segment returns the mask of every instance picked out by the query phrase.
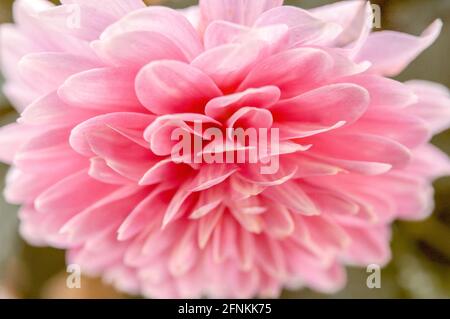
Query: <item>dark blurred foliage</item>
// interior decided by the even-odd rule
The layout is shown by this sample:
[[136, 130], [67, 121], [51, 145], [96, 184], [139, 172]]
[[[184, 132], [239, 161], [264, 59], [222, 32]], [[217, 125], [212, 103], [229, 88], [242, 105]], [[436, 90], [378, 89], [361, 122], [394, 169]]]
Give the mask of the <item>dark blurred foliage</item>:
[[[423, 222], [396, 222], [393, 227], [393, 238], [392, 242], [393, 258], [391, 262], [382, 272], [382, 289], [368, 289], [366, 285], [367, 274], [365, 269], [348, 269], [348, 285], [343, 291], [331, 296], [322, 295], [306, 290], [298, 292], [285, 292], [282, 297], [289, 298], [450, 298], [450, 178], [443, 178], [435, 182], [436, 209], [433, 216]], [[65, 288], [64, 253], [55, 249], [31, 247], [22, 241], [17, 234], [18, 224], [16, 214], [18, 208], [7, 204], [0, 195], [0, 296], [20, 297], [67, 298], [117, 298], [122, 296], [96, 279], [83, 278], [83, 289], [73, 291]], [[402, 81], [417, 78], [440, 82], [450, 87], [450, 67], [447, 60], [450, 52], [450, 0], [378, 0], [371, 2], [380, 5], [382, 14], [382, 28], [418, 34], [437, 17], [444, 21], [444, 29], [438, 41], [424, 53], [398, 78]], [[0, 125], [13, 121], [18, 116], [0, 93]], [[286, 0], [285, 3], [307, 8], [334, 2], [330, 0]], [[12, 0], [0, 0], [0, 23], [11, 21], [11, 8]], [[434, 138], [433, 142], [450, 155], [450, 132], [448, 131]], [[150, 0], [146, 3], [162, 2], [166, 5], [179, 8], [193, 5], [196, 1], [186, 0]], [[0, 190], [4, 185], [4, 177], [8, 166], [0, 164]]]

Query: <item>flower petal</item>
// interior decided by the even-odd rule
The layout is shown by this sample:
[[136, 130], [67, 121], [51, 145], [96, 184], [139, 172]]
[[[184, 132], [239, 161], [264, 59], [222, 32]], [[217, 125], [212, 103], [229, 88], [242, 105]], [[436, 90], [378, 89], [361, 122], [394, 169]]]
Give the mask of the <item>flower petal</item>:
[[285, 24], [289, 26], [290, 44], [292, 46], [319, 44], [323, 42], [328, 42], [336, 37], [343, 29], [338, 24], [320, 20], [307, 11], [293, 6], [283, 6], [271, 9], [265, 12], [259, 17], [255, 23], [255, 26], [259, 27], [277, 24]]
[[198, 69], [181, 62], [165, 60], [153, 62], [141, 69], [136, 79], [136, 91], [139, 99], [146, 108], [156, 114], [184, 113], [185, 112], [202, 112], [207, 102], [211, 99], [221, 95], [220, 91], [214, 83], [208, 76]]
[[188, 62], [184, 54], [173, 41], [161, 33], [149, 31], [132, 31], [116, 35], [105, 39], [92, 42], [91, 45], [96, 52], [102, 59], [103, 61], [107, 61], [116, 66], [128, 66], [136, 68], [141, 67], [153, 61], [165, 59], [178, 60]]
[[135, 74], [126, 68], [101, 68], [99, 69], [93, 69], [76, 74], [68, 78], [58, 90], [58, 94], [63, 101], [72, 106], [89, 109], [100, 110], [104, 110], [109, 112], [131, 110], [144, 110], [140, 104], [135, 93], [134, 82]]
[[242, 107], [247, 106], [262, 108], [267, 108], [275, 104], [278, 100], [280, 96], [280, 90], [275, 86], [267, 86], [265, 87], [245, 90], [245, 91], [215, 98], [208, 102], [205, 108], [205, 114], [218, 120], [224, 120], [230, 116]]
[[283, 0], [200, 0], [199, 4], [201, 12], [203, 26], [206, 27], [211, 22], [215, 20], [222, 20], [245, 25], [252, 25], [262, 13], [272, 8], [283, 5]]
[[159, 33], [163, 35], [175, 43], [190, 61], [202, 51], [202, 46], [198, 34], [188, 20], [180, 13], [172, 9], [165, 7], [153, 6], [132, 12], [117, 22], [107, 28], [101, 36], [99, 40], [105, 40], [109, 38], [126, 32], [139, 31], [149, 31]]
[[300, 48], [285, 51], [270, 57], [257, 64], [249, 73], [238, 89], [241, 90], [260, 87], [268, 85], [276, 85], [282, 92], [281, 98], [283, 99], [295, 96], [320, 86], [324, 82], [347, 75], [349, 75], [362, 71], [361, 67], [354, 64], [349, 60], [342, 56], [338, 57], [320, 49], [312, 48]]
[[[425, 30], [420, 37], [416, 37], [410, 35], [392, 31], [383, 31], [372, 33], [368, 38], [366, 42], [357, 56], [358, 61], [367, 61], [371, 62], [372, 66], [371, 70], [376, 73], [388, 76], [396, 76], [402, 71], [423, 51], [435, 42], [442, 28], [442, 20], [437, 20]], [[381, 46], [384, 50], [378, 50]]]
[[275, 116], [277, 121], [283, 122], [284, 121], [305, 123], [328, 126], [343, 121], [350, 124], [358, 120], [365, 112], [369, 104], [370, 98], [368, 93], [363, 87], [348, 83], [324, 86], [287, 100], [282, 100], [270, 109]]

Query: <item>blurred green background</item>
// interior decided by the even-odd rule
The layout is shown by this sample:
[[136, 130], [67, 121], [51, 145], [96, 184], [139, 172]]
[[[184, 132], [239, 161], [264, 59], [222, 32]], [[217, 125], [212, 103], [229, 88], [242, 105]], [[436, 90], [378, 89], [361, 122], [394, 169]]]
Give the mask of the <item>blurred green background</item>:
[[[432, 217], [422, 222], [398, 222], [393, 226], [394, 234], [392, 242], [393, 258], [390, 264], [382, 270], [382, 285], [380, 289], [368, 289], [366, 285], [367, 274], [365, 269], [348, 269], [348, 286], [336, 295], [322, 295], [306, 290], [296, 292], [286, 291], [282, 296], [286, 298], [450, 298], [450, 178], [443, 178], [435, 182], [436, 209]], [[0, 297], [37, 298], [115, 298], [123, 296], [96, 279], [83, 278], [82, 289], [67, 289], [65, 284], [64, 265], [64, 253], [55, 249], [30, 247], [20, 239], [17, 233], [17, 207], [8, 205], [0, 195]], [[450, 49], [450, 0], [379, 0], [371, 2], [380, 5], [382, 14], [382, 28], [418, 34], [437, 17], [444, 21], [444, 29], [438, 41], [415, 61], [399, 78], [401, 81], [417, 78], [440, 82], [450, 87], [450, 66], [448, 60]], [[7, 101], [0, 93], [0, 125], [13, 121], [17, 116]], [[0, 23], [11, 22], [11, 7], [13, 0], [0, 0]], [[336, 2], [328, 0], [293, 0], [284, 2], [306, 8]], [[434, 138], [433, 142], [450, 155], [450, 130]], [[186, 7], [197, 2], [189, 0], [159, 0], [166, 5], [174, 7]], [[4, 176], [8, 167], [0, 163], [0, 190], [4, 185]]]

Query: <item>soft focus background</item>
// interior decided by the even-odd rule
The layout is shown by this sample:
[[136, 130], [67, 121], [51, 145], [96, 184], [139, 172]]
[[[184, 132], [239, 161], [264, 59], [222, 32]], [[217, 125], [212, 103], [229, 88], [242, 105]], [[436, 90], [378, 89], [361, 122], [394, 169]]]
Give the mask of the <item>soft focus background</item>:
[[[335, 295], [325, 296], [306, 290], [297, 292], [287, 291], [282, 296], [286, 298], [450, 298], [450, 178], [443, 178], [435, 182], [436, 194], [436, 209], [432, 217], [422, 222], [398, 222], [393, 226], [394, 234], [392, 242], [393, 260], [382, 272], [381, 289], [367, 289], [366, 282], [368, 274], [364, 269], [349, 269], [348, 274], [349, 280], [346, 289]], [[0, 195], [0, 298], [109, 298], [126, 297], [103, 284], [97, 279], [82, 278], [82, 289], [66, 289], [66, 277], [63, 252], [48, 248], [34, 248], [23, 242], [17, 234], [17, 207], [8, 205]], [[402, 81], [417, 78], [440, 82], [450, 87], [450, 65], [448, 61], [450, 49], [450, 0], [379, 0], [371, 2], [381, 6], [382, 16], [382, 28], [418, 34], [437, 17], [444, 21], [444, 30], [436, 44], [423, 54], [398, 78]], [[0, 125], [13, 121], [17, 116], [0, 91]], [[306, 8], [336, 2], [331, 0], [285, 0], [285, 3]], [[0, 23], [10, 22], [12, 0], [0, 0]], [[433, 142], [450, 155], [450, 130], [434, 138]], [[145, 2], [160, 3], [173, 7], [186, 7], [197, 2], [192, 0], [151, 0]], [[8, 167], [0, 163], [0, 190], [4, 185], [4, 176]]]

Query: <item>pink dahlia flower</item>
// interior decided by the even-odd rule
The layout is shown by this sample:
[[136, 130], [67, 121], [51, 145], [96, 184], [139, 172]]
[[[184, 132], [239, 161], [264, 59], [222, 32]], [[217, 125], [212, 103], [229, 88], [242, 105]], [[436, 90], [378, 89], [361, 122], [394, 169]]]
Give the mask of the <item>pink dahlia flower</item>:
[[[141, 0], [65, 0], [57, 7], [44, 0], [17, 0], [14, 7], [15, 25], [2, 25], [2, 70], [7, 80], [3, 90], [21, 114], [20, 120], [1, 129], [0, 158], [12, 166], [4, 193], [10, 202], [20, 204], [21, 233], [30, 243], [66, 249], [68, 262], [80, 264], [84, 273], [102, 276], [124, 291], [152, 297], [227, 297], [278, 296], [282, 288], [308, 287], [323, 292], [334, 292], [345, 284], [345, 265], [385, 264], [390, 258], [390, 223], [396, 219], [418, 220], [431, 214], [433, 206], [431, 180], [450, 172], [449, 159], [429, 143], [431, 136], [449, 126], [450, 104], [448, 89], [429, 82], [414, 81], [403, 84], [386, 77], [398, 74], [439, 36], [441, 21], [436, 21], [419, 37], [390, 31], [372, 32], [372, 14], [370, 5], [361, 1], [341, 2], [309, 11], [282, 5], [282, 0], [201, 0], [199, 6], [179, 11], [163, 7], [146, 7]], [[219, 142], [193, 129], [199, 123], [208, 128], [277, 129], [280, 137], [265, 156], [279, 158], [279, 169], [269, 174], [261, 174], [262, 162], [225, 163], [181, 162], [173, 157], [173, 131], [180, 130], [203, 142], [199, 152], [183, 155], [233, 154], [248, 146], [231, 143], [228, 134]]]

